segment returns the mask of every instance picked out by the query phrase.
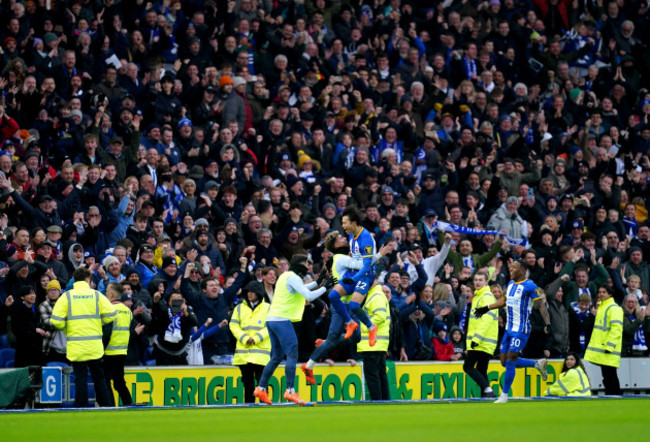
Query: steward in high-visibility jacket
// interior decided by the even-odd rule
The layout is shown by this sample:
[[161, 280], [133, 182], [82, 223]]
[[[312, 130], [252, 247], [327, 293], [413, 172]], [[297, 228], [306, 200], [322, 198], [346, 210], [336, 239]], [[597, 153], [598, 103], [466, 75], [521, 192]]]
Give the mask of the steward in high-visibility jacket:
[[[368, 293], [363, 307], [372, 323], [378, 328], [376, 345], [371, 347], [369, 343], [369, 329], [361, 323], [361, 339], [357, 346], [357, 350], [363, 359], [363, 371], [371, 400], [386, 400], [390, 399], [386, 369], [386, 356], [389, 344], [391, 319], [389, 301], [382, 285], [374, 285]], [[390, 288], [385, 285], [385, 290], [390, 294]]]
[[133, 315], [130, 309], [122, 301], [113, 301], [113, 304], [116, 309], [116, 317], [111, 326], [111, 330], [110, 339], [105, 349], [105, 355], [109, 356], [116, 355], [126, 355], [127, 353], [130, 335], [130, 327]]
[[369, 342], [369, 330], [365, 325], [361, 324], [361, 339], [357, 346], [357, 352], [380, 351], [385, 353], [388, 350], [391, 318], [389, 312], [389, 303], [384, 293], [381, 285], [375, 285], [367, 294], [364, 306], [370, 320], [374, 324], [378, 327], [377, 342], [375, 346], [370, 347]]
[[[132, 398], [129, 390], [126, 385], [124, 377], [124, 369], [126, 362], [126, 358], [131, 331], [131, 327], [133, 316], [130, 307], [132, 304], [132, 299], [130, 294], [124, 294], [121, 284], [112, 282], [106, 286], [106, 295], [112, 302], [116, 309], [117, 314], [115, 320], [112, 324], [105, 326], [104, 330], [105, 336], [109, 336], [109, 340], [105, 350], [105, 355], [103, 359], [103, 365], [105, 377], [110, 390], [112, 380], [113, 387], [118, 393], [123, 405], [128, 406], [132, 404]], [[110, 394], [111, 404], [115, 405], [113, 394]]]
[[75, 407], [88, 407], [88, 371], [90, 371], [94, 384], [97, 403], [101, 406], [111, 406], [111, 401], [102, 366], [101, 360], [104, 350], [102, 339], [102, 323], [109, 323], [115, 320], [116, 314], [116, 309], [106, 297], [98, 291], [90, 288], [89, 283], [92, 273], [85, 267], [79, 267], [73, 273], [74, 284], [72, 289], [67, 291], [60, 296], [52, 311], [51, 324], [58, 329], [64, 330], [67, 336], [67, 357], [72, 363], [75, 380]]
[[606, 395], [622, 395], [617, 372], [620, 363], [622, 343], [624, 313], [622, 308], [617, 305], [613, 297], [612, 289], [606, 286], [599, 286], [598, 295], [599, 304], [591, 337], [585, 353], [584, 359], [600, 366]]
[[233, 365], [243, 365], [250, 363], [264, 366], [269, 362], [271, 346], [268, 331], [266, 327], [266, 319], [270, 305], [263, 300], [264, 292], [258, 292], [259, 288], [264, 289], [261, 283], [251, 282], [244, 289], [244, 294], [253, 293], [235, 307], [229, 325], [231, 331], [237, 342]]
[[612, 296], [601, 301], [596, 314], [593, 330], [588, 346], [586, 350], [584, 359], [595, 364], [619, 368], [620, 363], [622, 343], [623, 321], [623, 309], [617, 304]]
[[245, 297], [234, 309], [229, 325], [231, 331], [237, 342], [233, 364], [239, 367], [241, 372], [245, 398], [245, 403], [254, 403], [255, 380], [259, 381], [265, 365], [270, 361], [271, 343], [266, 325], [266, 320], [270, 305], [264, 301], [265, 291], [264, 287], [259, 281], [252, 281], [242, 290]]
[[496, 302], [496, 299], [489, 289], [491, 288], [487, 285], [476, 291], [471, 304], [471, 312], [468, 324], [466, 343], [467, 350], [481, 351], [493, 356], [498, 342], [498, 317], [496, 311], [489, 311], [478, 319], [474, 313], [477, 308], [484, 307]]
[[67, 336], [67, 357], [71, 362], [101, 359], [104, 353], [104, 349], [102, 341], [102, 325], [113, 321], [116, 317], [116, 309], [107, 298], [98, 291], [91, 289], [88, 283], [82, 280], [74, 283], [73, 288], [63, 293], [59, 298], [53, 309], [51, 320], [52, 325], [58, 329], [64, 330]]
[[497, 312], [489, 310], [491, 305], [498, 309], [499, 304], [490, 290], [488, 283], [490, 276], [485, 270], [478, 270], [474, 276], [474, 285], [476, 289], [473, 294], [467, 330], [466, 346], [467, 352], [463, 366], [463, 370], [474, 380], [481, 390], [481, 398], [492, 398], [496, 396], [490, 385], [487, 373], [489, 362], [495, 351], [498, 341], [498, 319]]
[[591, 396], [591, 390], [588, 377], [580, 365], [560, 373], [555, 383], [553, 384], [546, 390], [545, 395], [556, 396]]

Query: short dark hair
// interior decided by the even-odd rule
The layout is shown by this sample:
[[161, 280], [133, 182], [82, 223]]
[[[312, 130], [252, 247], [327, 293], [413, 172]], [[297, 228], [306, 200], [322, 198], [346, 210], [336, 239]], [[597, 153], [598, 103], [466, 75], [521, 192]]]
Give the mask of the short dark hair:
[[299, 265], [304, 265], [308, 259], [308, 255], [294, 255], [291, 260], [290, 262], [290, 266]]
[[363, 218], [362, 214], [360, 212], [356, 206], [348, 206], [343, 212], [342, 216], [347, 216], [350, 222], [354, 222], [358, 225], [361, 225]]
[[88, 268], [82, 267], [80, 267], [74, 270], [72, 277], [76, 282], [85, 281], [91, 277], [91, 273]]
[[205, 278], [201, 283], [201, 289], [204, 290], [207, 288], [207, 283], [210, 281], [216, 281], [221, 287], [221, 284], [219, 280], [215, 277], [207, 277], [209, 278]]

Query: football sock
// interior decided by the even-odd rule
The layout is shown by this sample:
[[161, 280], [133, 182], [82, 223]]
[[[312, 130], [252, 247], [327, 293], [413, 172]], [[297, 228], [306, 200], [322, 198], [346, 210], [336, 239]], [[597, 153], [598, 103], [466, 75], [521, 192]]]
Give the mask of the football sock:
[[360, 304], [352, 300], [349, 304], [351, 312], [356, 315], [359, 319], [370, 331], [374, 326], [365, 312], [361, 307]]
[[518, 358], [516, 362], [516, 367], [519, 368], [531, 368], [535, 367], [535, 361], [530, 359], [520, 358]]
[[333, 288], [328, 295], [330, 302], [331, 307], [342, 317], [345, 323], [351, 322], [351, 317], [345, 305], [341, 300], [341, 295]]
[[504, 376], [503, 393], [507, 395], [514, 380], [516, 371], [516, 362], [507, 360], [506, 363], [506, 368]]

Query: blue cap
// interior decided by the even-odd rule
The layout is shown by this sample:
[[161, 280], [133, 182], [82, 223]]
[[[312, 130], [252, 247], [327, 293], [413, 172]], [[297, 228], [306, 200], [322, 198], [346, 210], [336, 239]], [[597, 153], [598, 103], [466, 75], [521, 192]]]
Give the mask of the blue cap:
[[186, 125], [190, 126], [192, 128], [193, 126], [192, 121], [185, 117], [183, 117], [179, 122], [177, 126], [178, 129]]

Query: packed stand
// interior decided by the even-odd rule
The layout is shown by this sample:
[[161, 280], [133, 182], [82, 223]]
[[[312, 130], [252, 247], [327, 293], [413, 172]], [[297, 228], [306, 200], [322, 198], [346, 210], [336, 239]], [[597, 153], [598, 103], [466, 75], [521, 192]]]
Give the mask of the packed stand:
[[[92, 271], [91, 285], [104, 294], [110, 283], [122, 283], [122, 299], [134, 314], [126, 364], [228, 363], [243, 332], [230, 321], [243, 319], [240, 306], [267, 305], [273, 300], [274, 285], [296, 254], [309, 254], [309, 277], [318, 280], [333, 252], [323, 245], [328, 232], [341, 231], [341, 213], [352, 204], [363, 210], [363, 227], [372, 233], [378, 247], [392, 243], [395, 249], [376, 263], [379, 280], [390, 303], [390, 357], [396, 360], [460, 360], [466, 355], [465, 338], [474, 272], [487, 268], [493, 293], [498, 300], [509, 280], [507, 259], [520, 259], [528, 265], [530, 278], [546, 291], [551, 319], [550, 334], [535, 311], [528, 357], [563, 357], [570, 351], [583, 354], [593, 328], [598, 285], [609, 284], [624, 312], [623, 356], [647, 356], [650, 322], [648, 304], [650, 237], [646, 200], [650, 179], [650, 50], [650, 14], [646, 1], [515, 0], [465, 1], [384, 0], [343, 2], [335, 0], [143, 1], [1, 1], [0, 154], [0, 298], [3, 304], [0, 334], [8, 330], [16, 350], [15, 366], [65, 360], [65, 335], [50, 324], [51, 312], [61, 292], [73, 287], [72, 273], [82, 265]], [[308, 360], [317, 340], [326, 337], [331, 313], [326, 296], [309, 303], [297, 328], [300, 361]], [[504, 235], [445, 235], [434, 227], [439, 220], [462, 227], [500, 231]], [[344, 341], [325, 360], [354, 362], [357, 348]], [[433, 260], [447, 241], [446, 261]], [[252, 336], [249, 343], [270, 350]]]

